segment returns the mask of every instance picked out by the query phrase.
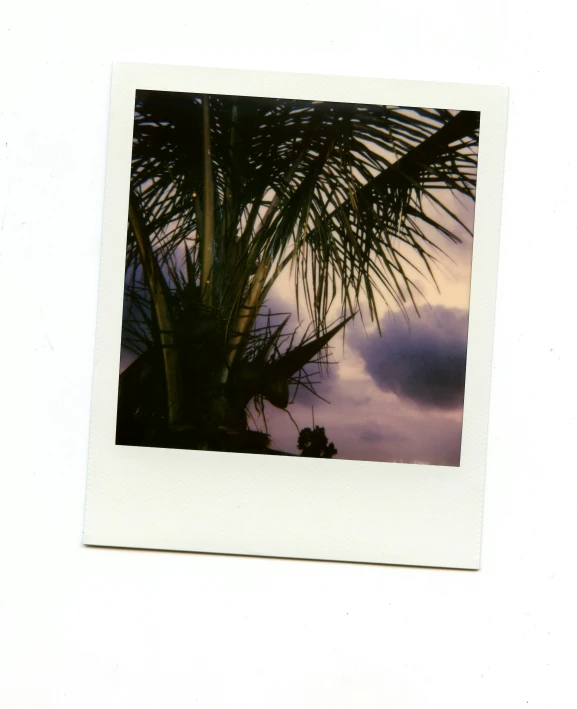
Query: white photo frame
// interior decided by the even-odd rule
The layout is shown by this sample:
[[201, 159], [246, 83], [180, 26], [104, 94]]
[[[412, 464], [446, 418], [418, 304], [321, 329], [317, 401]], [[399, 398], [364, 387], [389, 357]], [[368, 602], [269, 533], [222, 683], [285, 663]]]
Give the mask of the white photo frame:
[[[84, 541], [88, 545], [473, 569], [479, 568], [499, 235], [508, 92], [504, 87], [496, 87], [148, 65], [118, 64], [113, 73], [92, 408]], [[471, 282], [467, 368], [460, 467], [265, 456], [188, 450], [175, 450], [115, 445], [115, 432], [127, 221], [135, 95], [137, 89], [306, 99], [480, 111], [481, 121], [475, 216], [475, 238]]]

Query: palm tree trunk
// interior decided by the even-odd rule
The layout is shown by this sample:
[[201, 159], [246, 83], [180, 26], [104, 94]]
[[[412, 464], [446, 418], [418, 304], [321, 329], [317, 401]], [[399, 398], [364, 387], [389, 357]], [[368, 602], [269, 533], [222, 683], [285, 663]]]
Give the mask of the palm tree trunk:
[[252, 281], [249, 293], [242, 306], [237, 319], [235, 330], [230, 342], [230, 348], [228, 356], [228, 367], [232, 366], [233, 362], [240, 352], [241, 343], [245, 340], [253, 325], [257, 315], [262, 292], [271, 266], [269, 257], [265, 255], [261, 260]]
[[171, 426], [180, 420], [182, 407], [179, 370], [179, 355], [176, 345], [172, 320], [168, 298], [169, 290], [153, 251], [143, 218], [140, 212], [136, 196], [131, 193], [129, 205], [129, 219], [135, 238], [149, 290], [156, 320], [160, 334], [164, 365], [166, 386], [168, 422]]
[[[243, 351], [265, 296], [271, 286], [266, 287], [267, 279], [274, 260], [270, 254], [263, 253], [250, 286], [249, 292], [239, 311], [233, 335], [231, 339], [228, 357], [228, 367], [232, 366], [233, 362]], [[257, 237], [269, 227], [282, 202], [278, 191], [272, 200], [263, 217], [261, 223], [254, 233], [253, 241], [257, 242]], [[287, 184], [290, 183], [303, 159], [304, 154], [302, 150], [288, 172], [286, 178]], [[285, 259], [283, 266], [287, 264]]]

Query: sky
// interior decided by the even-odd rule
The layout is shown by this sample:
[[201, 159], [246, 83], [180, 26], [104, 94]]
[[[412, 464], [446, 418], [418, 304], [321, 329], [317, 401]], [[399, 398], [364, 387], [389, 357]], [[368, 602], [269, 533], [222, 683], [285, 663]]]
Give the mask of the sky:
[[[319, 376], [313, 377], [319, 398], [301, 387], [287, 412], [265, 402], [265, 415], [259, 418], [255, 410], [251, 427], [266, 429], [271, 436], [271, 447], [296, 454], [299, 429], [321, 425], [343, 459], [459, 466], [460, 456], [467, 346], [469, 298], [473, 240], [469, 232], [431, 202], [425, 207], [434, 222], [439, 222], [462, 239], [461, 243], [455, 244], [429, 226], [420, 225], [428, 238], [444, 250], [435, 273], [436, 284], [424, 274], [409, 273], [422, 295], [416, 297], [418, 310], [407, 304], [408, 321], [395, 303], [380, 302], [379, 323], [371, 321], [365, 308], [363, 320], [358, 314], [330, 343], [330, 366]], [[304, 335], [310, 323], [306, 313], [297, 313], [294, 283], [288, 266], [276, 281], [262, 312], [291, 314], [283, 332], [297, 331]], [[474, 202], [470, 199], [443, 191], [435, 195], [472, 231], [474, 221]], [[327, 319], [328, 324], [339, 322], [340, 304], [336, 302]], [[121, 372], [135, 357], [124, 348], [121, 355]], [[414, 253], [405, 254], [414, 260]]]
[[[290, 414], [265, 402], [266, 429], [271, 436], [271, 448], [297, 454], [298, 429], [315, 425], [324, 427], [329, 440], [335, 444], [340, 459], [459, 466], [460, 457], [467, 342], [469, 299], [473, 240], [466, 230], [453, 222], [451, 229], [463, 240], [457, 245], [429, 231], [427, 235], [442, 247], [445, 253], [435, 273], [438, 289], [431, 280], [421, 277], [414, 279], [423, 296], [416, 298], [419, 314], [410, 305], [407, 310], [409, 323], [399, 310], [381, 303], [380, 336], [376, 323], [357, 317], [331, 342], [329, 371], [313, 377], [320, 399], [301, 387], [289, 408]], [[274, 313], [292, 313], [285, 330], [303, 332], [310, 322], [302, 309], [297, 320], [294, 282], [286, 268], [271, 290], [263, 311]], [[474, 219], [474, 205], [472, 201], [445, 195], [444, 202], [472, 230]], [[120, 367], [121, 372], [134, 360], [134, 355], [122, 348]], [[328, 321], [337, 320], [339, 311], [337, 304]], [[436, 212], [435, 217], [448, 227], [447, 218]], [[263, 431], [265, 423], [254, 414], [258, 427]]]
[[[461, 243], [440, 242], [447, 255], [436, 275], [440, 293], [431, 281], [422, 279], [418, 284], [424, 295], [417, 301], [420, 317], [411, 306], [408, 310], [409, 324], [398, 310], [383, 308], [380, 336], [376, 324], [358, 317], [346, 327], [344, 339], [338, 334], [331, 344], [331, 366], [315, 389], [329, 404], [301, 388], [290, 410], [293, 420], [283, 411], [265, 404], [268, 431], [272, 436], [272, 447], [297, 454], [298, 429], [314, 424], [324, 427], [329, 440], [335, 443], [338, 458], [360, 460], [459, 466], [460, 456], [467, 341], [469, 299], [473, 238], [460, 228]], [[266, 305], [274, 312], [292, 312], [289, 328], [298, 326], [294, 302], [294, 284], [286, 273], [275, 285]], [[463, 221], [472, 228], [474, 216], [474, 204], [454, 201], [453, 206]], [[306, 327], [308, 319], [301, 314], [301, 329]]]

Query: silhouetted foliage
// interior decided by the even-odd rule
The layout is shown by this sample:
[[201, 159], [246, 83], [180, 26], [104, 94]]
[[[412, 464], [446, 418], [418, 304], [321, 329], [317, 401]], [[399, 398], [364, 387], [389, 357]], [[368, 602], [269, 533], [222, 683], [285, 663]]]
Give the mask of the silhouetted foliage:
[[333, 443], [329, 441], [326, 435], [324, 427], [316, 426], [312, 429], [307, 427], [301, 430], [299, 435], [297, 447], [301, 451], [301, 456], [305, 457], [324, 458], [332, 458], [337, 455], [338, 451]]
[[[474, 200], [479, 120], [477, 112], [233, 96], [208, 95], [138, 90], [136, 96], [128, 218], [122, 345], [138, 357], [120, 376], [116, 443], [251, 452], [270, 452], [267, 435], [254, 436], [248, 426], [255, 409], [264, 420], [263, 401], [286, 411], [300, 385], [315, 394], [306, 365], [327, 363], [329, 343], [363, 307], [374, 322], [391, 302], [404, 312], [420, 293], [417, 281], [433, 272], [443, 255], [442, 241], [460, 243], [464, 226], [441, 197], [449, 193]], [[271, 313], [264, 325], [261, 318], [272, 288], [283, 273], [291, 274], [295, 287], [295, 311], [307, 311], [309, 328], [291, 330], [288, 313]], [[305, 455], [331, 457], [337, 453], [329, 444], [323, 447], [315, 427]]]

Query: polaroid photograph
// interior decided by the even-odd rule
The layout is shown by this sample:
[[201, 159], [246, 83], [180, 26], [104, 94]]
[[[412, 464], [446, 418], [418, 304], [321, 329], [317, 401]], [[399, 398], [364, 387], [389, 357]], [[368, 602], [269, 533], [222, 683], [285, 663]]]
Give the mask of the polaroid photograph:
[[476, 569], [479, 565], [507, 103], [507, 89], [497, 87], [147, 65], [118, 64], [113, 73], [84, 540], [88, 545]]

